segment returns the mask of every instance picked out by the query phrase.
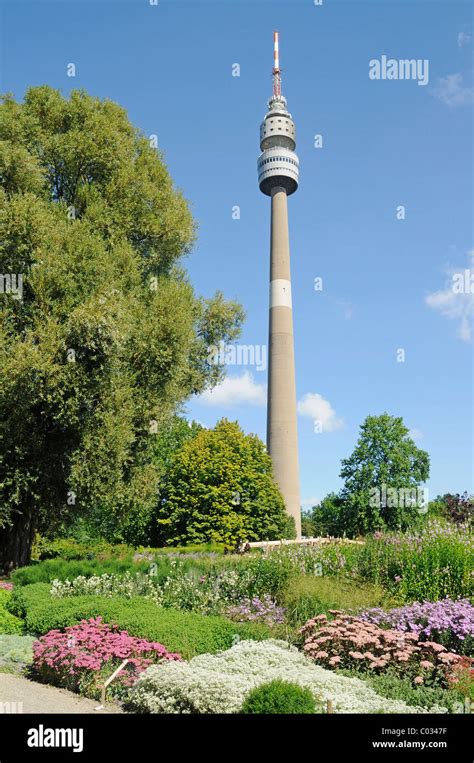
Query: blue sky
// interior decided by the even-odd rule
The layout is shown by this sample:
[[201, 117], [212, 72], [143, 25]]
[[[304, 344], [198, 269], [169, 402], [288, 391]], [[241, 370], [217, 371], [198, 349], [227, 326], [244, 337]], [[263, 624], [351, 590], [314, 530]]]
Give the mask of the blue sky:
[[[172, 176], [189, 201], [199, 225], [199, 242], [185, 263], [197, 292], [209, 296], [218, 289], [242, 303], [248, 313], [241, 344], [267, 345], [269, 242], [269, 200], [257, 190], [256, 162], [259, 152], [259, 128], [271, 91], [272, 31], [279, 29], [283, 90], [297, 126], [297, 151], [300, 158], [300, 188], [289, 202], [298, 399], [300, 403], [299, 430], [302, 497], [307, 504], [340, 487], [340, 460], [351, 453], [364, 417], [385, 411], [402, 417], [431, 457], [430, 495], [472, 488], [472, 293], [454, 293], [452, 275], [471, 267], [472, 248], [472, 10], [470, 3], [448, 1], [350, 2], [302, 0], [215, 0], [158, 0], [156, 7], [147, 0], [1, 1], [2, 38], [1, 89], [21, 99], [27, 86], [49, 84], [67, 93], [77, 87], [125, 106], [133, 123], [148, 135], [156, 134]], [[235, 365], [222, 389], [187, 404], [188, 415], [211, 427], [221, 416], [239, 420], [244, 429], [265, 436], [265, 371]], [[429, 82], [424, 87], [413, 80], [370, 80], [368, 61], [382, 57], [429, 60]], [[314, 135], [323, 135], [323, 148], [314, 148]], [[76, 77], [67, 77], [67, 64], [75, 63]], [[324, 431], [315, 434], [313, 419], [321, 420]], [[323, 290], [315, 291], [314, 278], [323, 278]], [[405, 206], [405, 219], [396, 219], [399, 205]], [[240, 77], [231, 76], [234, 63], [240, 65]], [[405, 362], [396, 362], [399, 349], [405, 351]], [[240, 207], [240, 219], [233, 219], [232, 207]]]

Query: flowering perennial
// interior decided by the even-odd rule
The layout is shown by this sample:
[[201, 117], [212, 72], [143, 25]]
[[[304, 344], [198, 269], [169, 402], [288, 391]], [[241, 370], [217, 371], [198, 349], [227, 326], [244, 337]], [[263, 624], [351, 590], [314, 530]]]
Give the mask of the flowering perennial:
[[278, 606], [274, 600], [267, 594], [260, 597], [244, 598], [239, 604], [228, 608], [225, 613], [228, 618], [239, 622], [262, 622], [270, 626], [284, 622], [285, 609]]
[[176, 661], [181, 659], [179, 655], [170, 653], [161, 644], [130, 636], [126, 631], [121, 631], [117, 626], [104, 623], [99, 616], [61, 630], [51, 630], [33, 644], [33, 674], [46, 682], [92, 695], [96, 694], [99, 683], [116, 669], [124, 659], [129, 659], [128, 665], [112, 685], [113, 689], [132, 686], [139, 674], [153, 663], [164, 661]]
[[322, 614], [307, 622], [299, 632], [305, 637], [304, 652], [317, 663], [333, 669], [337, 668], [370, 670], [376, 672], [390, 668], [400, 675], [411, 677], [419, 684], [427, 679], [431, 682], [446, 686], [451, 669], [463, 659], [458, 655], [448, 652], [444, 646], [433, 641], [419, 641], [416, 633], [384, 629], [373, 623], [333, 610], [334, 619], [329, 622], [326, 615]]
[[472, 651], [474, 643], [474, 608], [467, 599], [454, 600], [447, 598], [436, 602], [423, 601], [423, 603], [415, 602], [411, 605], [385, 611], [379, 608], [368, 609], [359, 615], [361, 619], [385, 627], [389, 627], [401, 632], [411, 632], [417, 634], [420, 640], [431, 640], [436, 641], [457, 652], [467, 654]]
[[[312, 663], [300, 652], [283, 641], [267, 640], [262, 642], [242, 641], [230, 649], [215, 655], [206, 654], [195, 657], [188, 662], [175, 662], [152, 666], [139, 677], [127, 700], [128, 709], [138, 712], [159, 713], [238, 713], [246, 697], [253, 688], [277, 679], [293, 683], [309, 689], [315, 698], [318, 712], [324, 712], [327, 699], [331, 699], [336, 713], [409, 713], [428, 712], [422, 708], [409, 706], [404, 701], [381, 698], [365, 681], [336, 674]], [[435, 706], [429, 712], [447, 712], [446, 708]]]

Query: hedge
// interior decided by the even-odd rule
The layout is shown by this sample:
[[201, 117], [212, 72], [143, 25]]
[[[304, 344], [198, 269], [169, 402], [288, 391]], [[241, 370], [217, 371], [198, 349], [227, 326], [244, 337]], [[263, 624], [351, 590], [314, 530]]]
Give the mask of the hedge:
[[11, 600], [12, 596], [11, 592], [0, 588], [0, 634], [5, 634], [12, 635], [21, 634], [23, 631], [23, 621], [10, 612], [7, 608]]
[[197, 544], [185, 546], [171, 546], [158, 548], [146, 547], [141, 546], [136, 549], [125, 544], [111, 544], [103, 540], [91, 541], [86, 543], [67, 538], [61, 538], [50, 540], [38, 535], [34, 545], [33, 559], [41, 561], [51, 559], [61, 558], [68, 561], [77, 560], [86, 560], [131, 559], [136, 551], [157, 554], [224, 554], [225, 548], [224, 544], [213, 543], [205, 544]]
[[157, 607], [153, 602], [139, 597], [131, 599], [113, 599], [95, 596], [66, 597], [61, 599], [51, 597], [48, 584], [39, 583], [15, 589], [9, 603], [9, 611], [25, 619], [27, 632], [41, 635], [53, 629], [60, 629], [92, 617], [101, 616], [105, 622], [114, 623], [132, 635], [161, 643], [171, 652], [177, 652], [187, 659], [199, 654], [216, 652], [230, 648], [237, 636], [243, 639], [262, 640], [270, 636], [269, 629], [264, 625], [253, 623], [234, 623], [220, 616], [208, 616]]
[[[106, 560], [85, 560], [67, 561], [60, 559], [50, 559], [30, 566], [19, 568], [12, 573], [11, 579], [16, 586], [23, 586], [38, 583], [51, 583], [54, 579], [63, 580], [71, 580], [81, 575], [87, 577], [104, 574], [123, 574], [128, 571], [146, 573], [150, 571], [150, 562], [145, 560], [134, 562], [133, 559], [125, 560], [110, 559]], [[163, 557], [154, 562], [154, 578], [158, 584], [163, 581], [169, 573], [169, 560]]]

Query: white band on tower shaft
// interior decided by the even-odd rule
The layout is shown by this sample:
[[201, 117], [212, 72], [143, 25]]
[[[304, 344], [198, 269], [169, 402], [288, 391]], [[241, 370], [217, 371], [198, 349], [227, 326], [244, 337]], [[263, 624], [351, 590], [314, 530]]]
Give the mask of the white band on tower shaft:
[[291, 309], [292, 307], [291, 282], [285, 279], [275, 279], [270, 282], [270, 309], [274, 307], [287, 307]]

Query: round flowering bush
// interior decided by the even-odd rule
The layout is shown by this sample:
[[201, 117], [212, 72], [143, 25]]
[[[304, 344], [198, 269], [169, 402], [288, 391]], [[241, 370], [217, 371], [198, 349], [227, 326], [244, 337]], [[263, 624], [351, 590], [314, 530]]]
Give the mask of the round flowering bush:
[[387, 670], [399, 675], [412, 678], [415, 684], [426, 683], [447, 686], [452, 669], [463, 659], [458, 655], [448, 652], [444, 646], [432, 641], [419, 641], [416, 633], [384, 629], [371, 622], [333, 610], [334, 619], [329, 622], [326, 615], [322, 614], [307, 622], [299, 632], [305, 637], [304, 652], [317, 663], [332, 669], [341, 668], [355, 670], [382, 672]]
[[134, 684], [141, 672], [148, 668], [152, 663], [181, 660], [180, 655], [169, 653], [162, 644], [130, 636], [126, 631], [120, 630], [117, 626], [104, 623], [101, 617], [81, 621], [78, 625], [68, 627], [63, 630], [52, 630], [33, 643], [33, 661], [31, 673], [40, 680], [94, 697], [100, 696], [100, 689], [104, 682], [120, 665], [126, 659], [130, 660], [123, 670], [110, 685], [111, 694], [120, 695]]
[[415, 633], [421, 641], [431, 640], [441, 643], [448, 649], [460, 654], [471, 655], [474, 651], [474, 608], [467, 599], [454, 600], [448, 598], [435, 602], [423, 601], [423, 603], [415, 602], [411, 605], [385, 611], [379, 608], [369, 609], [360, 614], [360, 618], [380, 626], [394, 629], [398, 631]]
[[327, 700], [332, 700], [335, 713], [395, 713], [448, 712], [445, 707], [433, 706], [426, 710], [416, 706], [411, 706], [400, 700], [387, 699], [378, 695], [367, 683], [356, 677], [343, 676], [314, 664], [299, 651], [285, 642], [270, 639], [262, 642], [250, 641], [241, 641], [230, 649], [216, 654], [204, 654], [193, 658], [188, 662], [170, 662], [152, 666], [142, 673], [126, 699], [127, 709], [142, 713], [219, 714], [239, 713], [245, 700], [253, 689], [276, 680], [295, 684], [310, 691], [316, 703], [316, 712], [324, 712]]

